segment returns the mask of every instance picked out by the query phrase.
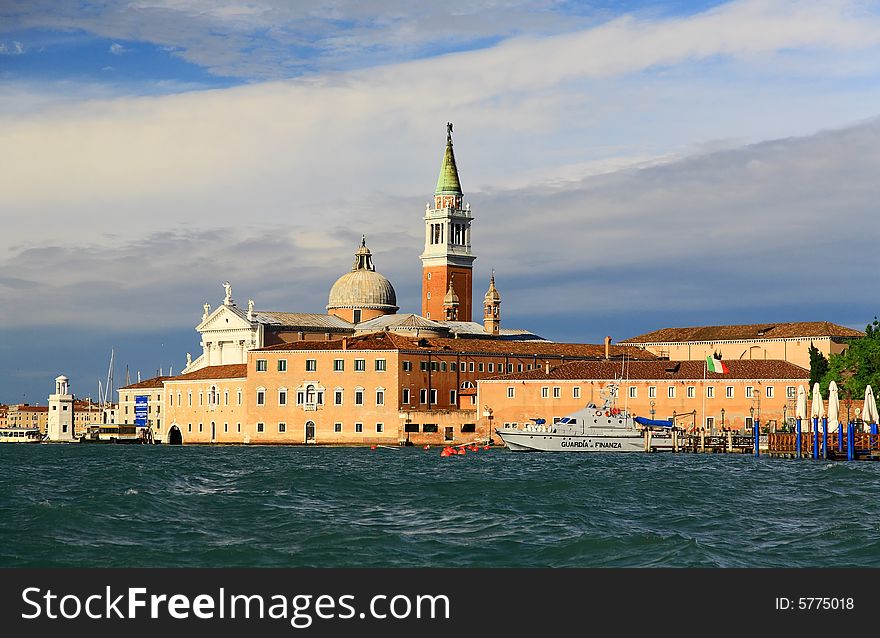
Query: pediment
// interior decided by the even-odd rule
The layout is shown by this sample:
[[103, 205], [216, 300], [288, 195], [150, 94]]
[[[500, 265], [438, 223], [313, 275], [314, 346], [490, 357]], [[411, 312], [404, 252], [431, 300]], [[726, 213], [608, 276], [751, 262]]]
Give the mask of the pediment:
[[239, 314], [237, 307], [233, 307], [221, 305], [210, 313], [206, 320], [199, 324], [196, 328], [199, 333], [214, 331], [236, 329], [253, 329], [252, 324]]

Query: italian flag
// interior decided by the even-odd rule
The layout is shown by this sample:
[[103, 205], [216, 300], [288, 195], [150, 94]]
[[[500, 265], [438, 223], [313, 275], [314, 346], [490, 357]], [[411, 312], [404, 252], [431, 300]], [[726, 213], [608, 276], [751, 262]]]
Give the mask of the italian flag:
[[716, 359], [712, 356], [707, 356], [707, 369], [709, 372], [720, 373], [729, 373], [729, 367], [720, 360]]

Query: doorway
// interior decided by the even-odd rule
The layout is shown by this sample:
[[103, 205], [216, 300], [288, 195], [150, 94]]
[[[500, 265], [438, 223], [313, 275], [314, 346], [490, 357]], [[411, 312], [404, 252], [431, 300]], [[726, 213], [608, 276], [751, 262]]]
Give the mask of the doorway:
[[182, 445], [182, 435], [180, 430], [177, 425], [172, 425], [169, 431], [168, 436], [168, 445]]
[[316, 429], [314, 421], [307, 421], [305, 425], [305, 443], [316, 443]]

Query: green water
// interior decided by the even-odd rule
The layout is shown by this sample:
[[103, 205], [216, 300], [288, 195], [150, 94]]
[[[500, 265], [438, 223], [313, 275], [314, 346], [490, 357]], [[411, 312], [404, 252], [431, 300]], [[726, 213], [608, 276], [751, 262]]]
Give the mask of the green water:
[[759, 459], [738, 455], [513, 453], [499, 449], [440, 459], [439, 450], [291, 447], [16, 445], [0, 445], [0, 566], [141, 567], [545, 567], [771, 567], [880, 566], [880, 464]]

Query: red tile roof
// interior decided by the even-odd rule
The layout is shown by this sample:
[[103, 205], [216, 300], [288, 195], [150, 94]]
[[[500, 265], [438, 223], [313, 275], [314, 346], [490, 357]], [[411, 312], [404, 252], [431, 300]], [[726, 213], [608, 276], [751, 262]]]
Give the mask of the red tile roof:
[[38, 406], [21, 405], [17, 406], [11, 406], [16, 407], [18, 412], [48, 412], [48, 406]]
[[729, 373], [721, 374], [705, 371], [705, 361], [672, 361], [664, 360], [627, 362], [623, 369], [620, 361], [577, 361], [551, 367], [548, 374], [544, 368], [493, 377], [488, 380], [596, 379], [651, 380], [673, 379], [678, 380], [702, 380], [705, 376], [708, 380], [715, 381], [751, 379], [787, 379], [804, 381], [809, 379], [809, 371], [793, 364], [780, 360], [760, 360], [741, 360], [723, 361], [730, 369]]
[[207, 380], [220, 379], [245, 378], [247, 374], [247, 364], [230, 364], [228, 365], [211, 366], [199, 369], [189, 373], [172, 377], [166, 377], [166, 380], [171, 381]]
[[120, 390], [143, 389], [162, 388], [165, 380], [173, 378], [169, 376], [158, 376], [119, 388]]
[[679, 328], [666, 328], [623, 340], [619, 343], [675, 343], [763, 339], [836, 337], [853, 338], [864, 337], [863, 332], [828, 322], [790, 322], [788, 323], [776, 323], [736, 325], [683, 327]]
[[[460, 339], [427, 337], [419, 339], [407, 337], [389, 332], [377, 332], [350, 338], [330, 341], [300, 341], [269, 346], [253, 351], [303, 351], [326, 350], [392, 350], [442, 353], [495, 355], [500, 356], [536, 356], [594, 358], [603, 358], [605, 354], [605, 344], [591, 344], [559, 343], [544, 341], [506, 341], [491, 339]], [[624, 357], [645, 360], [654, 360], [656, 356], [638, 347], [611, 345], [608, 352], [612, 358]]]

